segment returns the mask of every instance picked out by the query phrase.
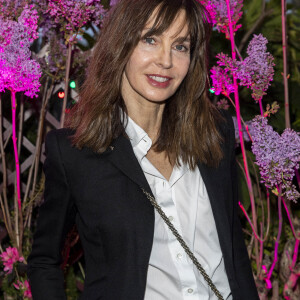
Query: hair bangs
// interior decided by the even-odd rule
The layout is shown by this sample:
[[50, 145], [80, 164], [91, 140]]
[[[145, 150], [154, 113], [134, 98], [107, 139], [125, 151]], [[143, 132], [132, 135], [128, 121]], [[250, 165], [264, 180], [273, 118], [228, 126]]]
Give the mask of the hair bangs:
[[[148, 32], [147, 31], [147, 35], [160, 35], [168, 29], [174, 22], [180, 11], [184, 8], [182, 5], [182, 1], [178, 1], [174, 0], [176, 1], [164, 1], [159, 4], [155, 8], [152, 12], [152, 16], [151, 17], [148, 21], [148, 23], [152, 21], [153, 19], [151, 18], [155, 18], [155, 19], [152, 26]], [[179, 34], [185, 25], [187, 23], [183, 22], [181, 25], [177, 34]]]

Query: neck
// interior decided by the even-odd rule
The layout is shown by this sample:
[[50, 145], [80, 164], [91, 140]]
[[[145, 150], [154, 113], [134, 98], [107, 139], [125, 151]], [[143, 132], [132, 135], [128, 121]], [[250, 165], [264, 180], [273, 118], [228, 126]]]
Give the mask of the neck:
[[127, 101], [124, 99], [128, 112], [128, 116], [146, 132], [154, 143], [158, 136], [160, 129], [162, 121], [162, 117], [165, 105], [165, 103], [160, 103], [144, 102], [147, 100], [143, 99], [143, 103], [136, 102], [131, 101]]

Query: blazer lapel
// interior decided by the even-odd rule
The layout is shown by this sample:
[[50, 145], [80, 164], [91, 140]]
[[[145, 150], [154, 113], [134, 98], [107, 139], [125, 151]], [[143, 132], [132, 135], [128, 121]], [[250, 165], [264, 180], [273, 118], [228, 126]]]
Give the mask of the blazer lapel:
[[219, 241], [224, 256], [231, 259], [228, 261], [232, 261], [232, 249], [231, 230], [229, 218], [227, 211], [226, 205], [227, 201], [227, 194], [222, 186], [227, 183], [223, 181], [220, 173], [221, 171], [221, 167], [217, 168], [211, 168], [203, 164], [199, 163], [198, 166], [202, 177], [205, 184], [210, 201], [215, 221], [218, 234]]
[[153, 195], [149, 185], [134, 153], [130, 142], [127, 138], [123, 136], [119, 136], [112, 144], [107, 151], [111, 153], [107, 157], [114, 165], [116, 167], [120, 170], [134, 182], [139, 186], [144, 189], [152, 195]]

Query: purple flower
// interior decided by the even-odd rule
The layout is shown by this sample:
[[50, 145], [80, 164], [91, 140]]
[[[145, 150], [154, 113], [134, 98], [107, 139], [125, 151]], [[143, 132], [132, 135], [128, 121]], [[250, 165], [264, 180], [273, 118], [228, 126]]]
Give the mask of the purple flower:
[[[224, 73], [229, 72], [235, 75], [238, 80], [240, 85], [248, 87], [252, 89], [252, 95], [253, 99], [257, 101], [261, 99], [266, 93], [266, 91], [270, 85], [270, 83], [273, 79], [274, 71], [274, 59], [272, 55], [267, 51], [266, 45], [268, 41], [260, 34], [258, 35], [254, 35], [253, 39], [250, 42], [247, 51], [248, 56], [244, 60], [240, 61], [233, 59], [226, 54], [221, 53], [217, 55], [218, 60], [217, 63], [220, 66], [224, 67]], [[220, 81], [219, 86], [222, 82], [221, 79], [215, 79]]]
[[49, 0], [48, 7], [45, 13], [49, 13], [54, 19], [55, 23], [62, 25], [62, 29], [65, 33], [67, 41], [72, 42], [74, 41], [79, 30], [89, 22], [92, 22], [98, 25], [101, 23], [103, 16], [106, 12], [99, 0]]
[[[227, 11], [227, 7], [226, 0], [197, 0], [205, 6], [209, 13], [213, 23], [216, 27], [218, 31], [226, 34], [226, 38], [230, 39], [229, 38], [229, 20]], [[230, 0], [230, 13], [234, 31], [236, 31], [241, 27], [240, 23], [238, 26], [237, 23], [243, 14], [242, 10], [243, 4], [243, 0]]]
[[4, 20], [0, 18], [0, 91], [7, 89], [17, 92], [23, 91], [27, 96], [31, 97], [36, 96], [40, 86], [39, 79], [41, 75], [39, 64], [34, 60], [30, 59], [30, 52], [29, 48], [33, 35], [29, 33], [27, 26], [17, 22], [9, 20]]
[[254, 35], [253, 39], [250, 42], [247, 51], [248, 57], [244, 59], [244, 61], [237, 63], [238, 70], [237, 72], [237, 76], [240, 81], [240, 84], [244, 86], [250, 87], [252, 91], [252, 95], [253, 99], [257, 101], [263, 97], [270, 84], [273, 79], [274, 71], [274, 58], [267, 50], [266, 44], [268, 43], [268, 40], [260, 34], [258, 35]]
[[252, 150], [256, 157], [256, 163], [259, 167], [262, 180], [265, 184], [267, 188], [277, 189], [280, 185], [282, 187], [283, 195], [285, 195], [287, 199], [295, 201], [300, 197], [300, 195], [296, 188], [292, 183], [295, 170], [299, 168], [300, 156], [300, 134], [291, 129], [285, 129], [281, 136], [276, 132], [275, 132], [271, 126], [267, 124], [267, 118], [260, 116], [256, 116], [252, 122], [252, 130], [251, 134], [253, 139]]

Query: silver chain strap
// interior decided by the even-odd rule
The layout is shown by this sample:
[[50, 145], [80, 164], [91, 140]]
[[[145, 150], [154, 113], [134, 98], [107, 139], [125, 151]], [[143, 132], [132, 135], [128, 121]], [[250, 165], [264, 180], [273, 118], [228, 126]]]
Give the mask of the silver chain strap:
[[173, 225], [168, 218], [154, 197], [149, 193], [142, 188], [141, 188], [143, 192], [154, 207], [160, 215], [171, 231], [179, 242], [181, 246], [200, 272], [204, 278], [208, 285], [214, 293], [220, 300], [224, 300], [224, 299], [221, 294], [212, 281], [200, 263], [189, 248], [181, 236]]

